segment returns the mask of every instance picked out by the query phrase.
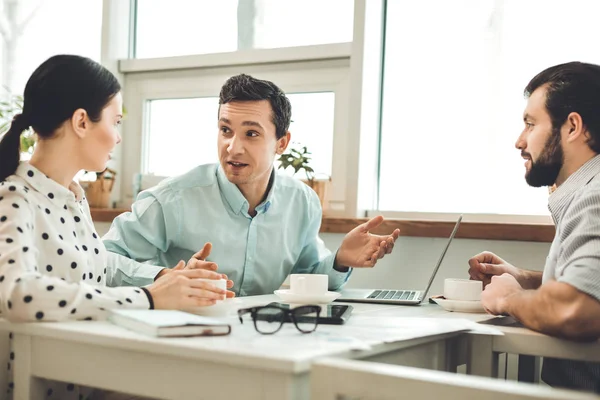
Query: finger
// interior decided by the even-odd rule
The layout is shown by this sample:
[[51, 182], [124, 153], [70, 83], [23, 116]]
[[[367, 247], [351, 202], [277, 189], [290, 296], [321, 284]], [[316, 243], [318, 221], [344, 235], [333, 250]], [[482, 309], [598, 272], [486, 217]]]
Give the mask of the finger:
[[226, 274], [221, 274], [221, 279], [229, 280], [228, 279], [228, 278]]
[[486, 275], [479, 270], [471, 267], [468, 272], [471, 279], [476, 280], [484, 280], [486, 277]]
[[229, 289], [233, 287], [234, 286], [234, 282], [231, 280], [227, 280], [227, 286], [225, 286]]
[[484, 263], [489, 263], [498, 264], [503, 263], [503, 260], [501, 259], [493, 253], [488, 251], [483, 251], [485, 252], [480, 253], [473, 258], [476, 258], [479, 262]]
[[482, 268], [478, 256], [474, 256], [476, 257], [473, 257], [468, 260], [468, 264], [470, 268], [471, 269], [477, 271], [482, 272]]
[[235, 297], [235, 293], [232, 291], [227, 291], [226, 293], [226, 297], [229, 298], [233, 298]]
[[400, 229], [396, 229], [392, 234], [393, 240], [395, 241], [400, 235], [400, 231], [401, 233]]
[[182, 270], [178, 272], [180, 274], [191, 279], [197, 278], [214, 279], [219, 280], [217, 279], [222, 279], [221, 274], [215, 273], [217, 272], [201, 269], [185, 269], [187, 270]]
[[379, 247], [377, 259], [379, 259], [383, 258], [386, 252], [387, 244], [387, 243], [388, 242], [384, 241], [380, 243], [380, 247]]
[[182, 270], [184, 269], [186, 265], [185, 261], [181, 260], [180, 260], [177, 265], [172, 269], [175, 270]]
[[204, 269], [209, 270], [216, 271], [218, 268], [217, 264], [213, 262], [209, 262], [192, 258], [190, 261], [191, 261], [190, 265], [187, 267], [190, 269]]
[[492, 275], [496, 276], [497, 275], [501, 275], [506, 272], [504, 268], [500, 266], [492, 264], [485, 263], [481, 263], [481, 271], [486, 275]]
[[188, 287], [186, 292], [188, 296], [191, 296], [201, 298], [219, 300], [223, 300], [226, 298], [226, 294], [224, 290], [215, 287], [215, 289], [224, 292], [222, 293], [218, 293], [214, 291], [207, 287], [203, 288], [195, 287]]
[[222, 289], [211, 283], [207, 281], [199, 280], [195, 280], [191, 279], [189, 283], [189, 287], [209, 291], [215, 293], [219, 295], [225, 295], [227, 290], [223, 289]]
[[375, 217], [363, 224], [362, 225], [361, 227], [364, 232], [367, 232], [375, 228], [380, 225], [384, 220], [383, 216], [378, 216], [376, 217]]
[[209, 256], [212, 249], [212, 243], [208, 242], [206, 243], [205, 243], [202, 249], [193, 255], [193, 259], [194, 258], [198, 260], [204, 260]]
[[391, 254], [394, 247], [394, 239], [392, 238], [388, 238], [387, 244], [386, 247], [386, 254]]
[[379, 249], [377, 249], [371, 256], [368, 260], [367, 259], [363, 265], [365, 267], [374, 267], [377, 262], [378, 258]]

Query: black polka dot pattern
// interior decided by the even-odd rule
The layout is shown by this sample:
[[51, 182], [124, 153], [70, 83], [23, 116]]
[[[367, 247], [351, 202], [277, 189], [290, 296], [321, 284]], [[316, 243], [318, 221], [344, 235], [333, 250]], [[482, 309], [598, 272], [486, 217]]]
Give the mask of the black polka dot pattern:
[[[76, 195], [24, 162], [18, 168], [16, 174], [0, 184], [0, 300], [7, 317], [32, 322], [73, 320], [88, 321], [106, 319], [107, 311], [114, 307], [131, 308], [149, 308], [148, 300], [143, 291], [130, 287], [106, 288], [106, 258], [99, 256], [104, 252], [100, 239], [93, 226], [87, 205], [76, 184], [71, 186]], [[43, 393], [49, 398], [77, 398], [89, 392], [72, 383], [62, 382], [48, 382]], [[13, 352], [5, 368], [12, 373], [14, 360], [20, 357]], [[9, 392], [14, 389], [14, 384], [10, 378]]]

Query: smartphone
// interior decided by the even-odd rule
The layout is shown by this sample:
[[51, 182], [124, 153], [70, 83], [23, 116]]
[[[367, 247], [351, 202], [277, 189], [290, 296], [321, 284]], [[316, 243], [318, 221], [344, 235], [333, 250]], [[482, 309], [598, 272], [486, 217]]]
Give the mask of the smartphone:
[[[331, 304], [333, 305], [320, 305], [321, 309], [318, 320], [319, 325], [320, 324], [343, 325], [350, 317], [353, 309], [352, 305]], [[269, 305], [276, 305], [279, 307], [289, 309], [291, 305], [277, 302], [273, 302]], [[311, 318], [314, 322], [315, 315], [308, 314], [301, 317], [307, 323]], [[284, 322], [292, 322], [291, 320], [287, 320]]]

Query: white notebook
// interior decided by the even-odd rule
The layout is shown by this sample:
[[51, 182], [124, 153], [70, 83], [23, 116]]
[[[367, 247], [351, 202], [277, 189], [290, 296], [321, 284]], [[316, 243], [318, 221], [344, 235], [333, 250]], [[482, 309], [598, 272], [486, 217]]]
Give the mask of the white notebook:
[[108, 321], [116, 325], [144, 334], [157, 337], [200, 336], [227, 335], [231, 332], [231, 326], [225, 322], [180, 311], [172, 310], [124, 310], [119, 309], [111, 311], [108, 317]]

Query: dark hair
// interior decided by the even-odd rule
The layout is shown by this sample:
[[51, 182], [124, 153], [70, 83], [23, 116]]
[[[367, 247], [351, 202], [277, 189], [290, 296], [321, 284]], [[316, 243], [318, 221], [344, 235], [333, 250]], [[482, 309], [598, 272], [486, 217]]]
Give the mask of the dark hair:
[[0, 182], [16, 172], [20, 159], [20, 136], [22, 132], [31, 126], [39, 138], [49, 138], [66, 120], [70, 119], [77, 109], [85, 109], [91, 121], [98, 122], [101, 118], [102, 111], [110, 100], [121, 90], [120, 84], [114, 75], [100, 64], [88, 58], [72, 55], [57, 55], [48, 59], [35, 70], [29, 79], [25, 87], [22, 113], [15, 115], [10, 127], [0, 142]]
[[219, 105], [235, 101], [253, 101], [268, 100], [272, 109], [272, 121], [276, 128], [276, 136], [278, 140], [285, 135], [289, 128], [291, 120], [291, 103], [283, 91], [272, 82], [258, 79], [245, 74], [241, 74], [232, 77], [227, 80], [221, 89], [219, 97]]
[[600, 66], [581, 62], [571, 62], [551, 67], [541, 72], [532, 79], [524, 90], [525, 97], [529, 97], [534, 91], [542, 86], [547, 85], [545, 105], [551, 119], [553, 128], [559, 130], [566, 120], [570, 113], [575, 112], [581, 116], [583, 123], [590, 135], [588, 145], [595, 153], [600, 153]]

